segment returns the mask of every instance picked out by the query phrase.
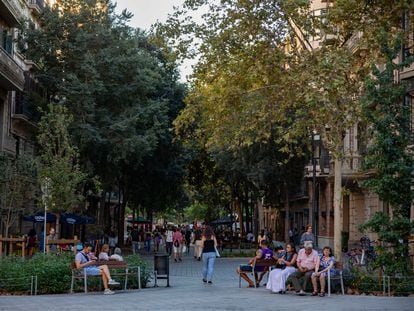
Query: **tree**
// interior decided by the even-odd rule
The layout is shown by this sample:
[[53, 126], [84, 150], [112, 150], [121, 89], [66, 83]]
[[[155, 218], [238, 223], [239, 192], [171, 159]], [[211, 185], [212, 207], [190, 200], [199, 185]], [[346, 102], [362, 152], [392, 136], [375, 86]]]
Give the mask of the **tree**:
[[406, 93], [407, 86], [404, 82], [398, 85], [394, 83], [394, 72], [412, 64], [414, 57], [408, 57], [404, 62], [397, 64], [393, 61], [401, 50], [402, 40], [397, 40], [389, 44], [389, 36], [384, 28], [382, 32], [382, 52], [385, 65], [383, 71], [373, 65], [373, 76], [366, 81], [367, 92], [362, 99], [364, 110], [364, 115], [371, 126], [372, 136], [372, 141], [364, 162], [365, 168], [374, 172], [372, 177], [364, 182], [364, 186], [373, 190], [390, 208], [390, 213], [381, 212], [374, 215], [369, 221], [364, 224], [363, 229], [370, 229], [377, 233], [383, 243], [379, 248], [379, 255], [375, 262], [379, 266], [384, 266], [387, 274], [405, 273], [410, 272], [408, 258], [408, 246], [407, 241], [414, 228], [414, 224], [410, 220], [410, 208], [414, 197], [412, 175], [412, 170], [414, 166], [414, 161], [412, 153], [409, 149], [411, 139], [410, 122], [410, 107], [404, 104], [404, 97]]
[[[153, 207], [151, 198], [162, 198], [162, 205], [173, 198], [179, 183], [179, 177], [171, 179], [158, 179], [151, 184], [159, 187], [146, 187], [146, 176], [158, 176], [159, 171], [166, 167], [173, 167], [180, 149], [172, 145], [173, 137], [169, 131], [172, 120], [179, 109], [184, 88], [177, 82], [178, 78], [176, 67], [169, 61], [168, 50], [159, 48], [148, 35], [139, 30], [128, 27], [127, 23], [132, 15], [125, 11], [120, 14], [115, 14], [115, 6], [108, 0], [57, 0], [57, 5], [46, 9], [41, 18], [43, 27], [39, 29], [26, 29], [26, 36], [28, 44], [27, 56], [41, 66], [36, 76], [39, 82], [47, 91], [47, 97], [43, 105], [50, 101], [57, 101], [67, 108], [68, 113], [76, 117], [69, 125], [68, 129], [79, 152], [79, 163], [90, 176], [98, 175], [105, 192], [119, 192], [124, 199], [119, 209], [118, 232], [120, 241], [123, 234], [123, 216], [128, 199], [134, 204], [139, 197], [149, 210]], [[159, 192], [161, 184], [165, 182], [177, 182], [177, 187], [166, 187], [169, 191]], [[147, 174], [141, 178], [136, 177], [143, 172]], [[164, 151], [167, 157], [160, 160]], [[148, 166], [158, 162], [159, 166]], [[157, 161], [150, 160], [157, 155]], [[146, 189], [140, 192], [136, 189]]]
[[20, 156], [13, 158], [9, 155], [3, 153], [0, 157], [0, 203], [1, 223], [2, 227], [1, 234], [8, 237], [10, 228], [14, 225], [22, 214], [23, 213], [30, 213], [34, 207], [32, 203], [37, 194], [36, 179], [36, 166], [34, 160], [26, 156]]
[[[310, 1], [295, 0], [289, 1], [226, 1], [214, 2], [188, 0], [169, 20], [170, 27], [158, 28], [173, 36], [172, 44], [178, 38], [182, 39], [176, 49], [187, 57], [195, 51], [185, 46], [196, 42], [196, 51], [201, 54], [194, 76], [193, 87], [186, 107], [177, 122], [178, 127], [199, 119], [197, 132], [208, 137], [206, 147], [236, 148], [240, 146], [265, 141], [272, 136], [283, 151], [295, 154], [297, 146], [316, 129], [320, 133], [325, 144], [334, 157], [334, 211], [335, 215], [334, 236], [335, 254], [340, 259], [342, 250], [341, 243], [342, 215], [342, 179], [343, 141], [346, 130], [355, 125], [361, 118], [361, 107], [358, 100], [363, 89], [363, 83], [370, 70], [370, 61], [379, 55], [378, 43], [375, 38], [380, 28], [386, 23], [394, 36], [398, 32], [399, 20], [404, 9], [412, 9], [412, 4], [404, 0], [393, 3], [386, 1], [372, 1], [340, 0], [335, 2], [326, 15], [315, 17], [310, 9]], [[363, 53], [354, 53], [347, 43], [351, 37], [362, 31], [366, 33], [357, 43], [365, 47]], [[188, 12], [199, 10], [208, 6], [208, 13], [204, 14], [204, 23], [200, 26], [188, 17]], [[311, 37], [319, 37], [321, 44], [315, 49], [310, 42]]]
[[44, 113], [39, 123], [39, 132], [37, 139], [39, 144], [38, 167], [38, 176], [39, 184], [42, 185], [46, 183], [50, 183], [50, 195], [45, 203], [48, 209], [53, 212], [59, 214], [65, 212], [71, 212], [75, 210], [83, 210], [79, 205], [83, 199], [83, 185], [86, 180], [86, 174], [81, 171], [78, 161], [78, 151], [73, 145], [68, 130], [68, 125], [73, 121], [73, 117], [69, 114], [66, 108], [62, 105], [56, 104], [57, 105], [49, 104], [48, 111]]

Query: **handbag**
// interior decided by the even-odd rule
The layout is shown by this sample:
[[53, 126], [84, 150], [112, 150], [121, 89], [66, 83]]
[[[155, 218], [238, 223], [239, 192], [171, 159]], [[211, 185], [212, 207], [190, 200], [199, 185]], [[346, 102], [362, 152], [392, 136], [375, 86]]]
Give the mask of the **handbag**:
[[185, 245], [183, 245], [182, 250], [183, 253], [187, 252], [187, 246]]
[[217, 248], [218, 247], [213, 247], [215, 248], [216, 256], [217, 257], [221, 257], [219, 252]]

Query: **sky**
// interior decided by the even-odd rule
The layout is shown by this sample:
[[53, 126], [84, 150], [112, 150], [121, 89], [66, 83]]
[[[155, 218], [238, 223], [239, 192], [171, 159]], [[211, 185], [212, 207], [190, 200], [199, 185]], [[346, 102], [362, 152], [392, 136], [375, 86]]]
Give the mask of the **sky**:
[[[165, 22], [169, 13], [173, 13], [173, 6], [180, 6], [184, 0], [112, 0], [117, 3], [117, 11], [121, 12], [124, 8], [125, 9], [134, 14], [130, 24], [131, 26], [140, 28], [144, 30], [149, 29], [151, 25], [158, 21]], [[179, 67], [182, 82], [186, 82], [186, 76], [192, 73], [191, 65], [194, 61], [185, 61]]]
[[134, 14], [134, 16], [131, 21], [131, 26], [136, 27], [143, 29], [147, 29], [154, 23], [158, 20], [162, 22], [166, 20], [168, 14], [173, 12], [173, 6], [178, 6], [182, 4], [184, 0], [112, 0], [117, 3], [117, 10], [121, 11], [126, 8], [126, 9]]

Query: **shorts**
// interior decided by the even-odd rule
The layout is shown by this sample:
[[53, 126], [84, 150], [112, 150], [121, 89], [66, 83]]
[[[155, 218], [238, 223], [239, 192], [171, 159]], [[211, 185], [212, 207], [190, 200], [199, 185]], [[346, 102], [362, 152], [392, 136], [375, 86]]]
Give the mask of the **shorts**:
[[173, 248], [174, 253], [178, 253], [182, 251], [182, 246], [181, 245], [177, 247], [175, 245]]
[[97, 275], [101, 275], [101, 271], [98, 266], [89, 266], [84, 268], [86, 273], [86, 275], [90, 275], [92, 276]]
[[[250, 265], [241, 265], [240, 267], [240, 271], [243, 272], [251, 272], [253, 271], [253, 267]], [[262, 272], [264, 271], [264, 267], [256, 267], [255, 270], [255, 272]]]
[[248, 265], [241, 265], [240, 267], [240, 271], [245, 272], [252, 272], [252, 266]]

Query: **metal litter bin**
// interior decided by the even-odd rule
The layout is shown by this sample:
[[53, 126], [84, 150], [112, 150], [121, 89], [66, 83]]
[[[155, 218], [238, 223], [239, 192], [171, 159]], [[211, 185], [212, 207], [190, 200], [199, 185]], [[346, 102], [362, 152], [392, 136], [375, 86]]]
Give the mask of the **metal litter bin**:
[[157, 283], [157, 279], [166, 279], [167, 281], [167, 287], [169, 287], [169, 255], [154, 255], [154, 275], [155, 283], [154, 287], [158, 287]]

